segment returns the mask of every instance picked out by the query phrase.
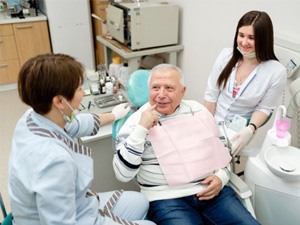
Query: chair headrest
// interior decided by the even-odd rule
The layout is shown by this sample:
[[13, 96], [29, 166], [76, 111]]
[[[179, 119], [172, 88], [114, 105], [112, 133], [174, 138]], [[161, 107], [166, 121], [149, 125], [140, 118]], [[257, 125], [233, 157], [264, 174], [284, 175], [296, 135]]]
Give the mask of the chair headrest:
[[140, 107], [146, 103], [147, 102], [148, 102], [149, 95], [148, 80], [150, 75], [150, 71], [148, 70], [141, 70], [143, 69], [135, 71], [131, 74], [126, 85], [126, 89], [127, 95], [131, 103], [136, 107]]

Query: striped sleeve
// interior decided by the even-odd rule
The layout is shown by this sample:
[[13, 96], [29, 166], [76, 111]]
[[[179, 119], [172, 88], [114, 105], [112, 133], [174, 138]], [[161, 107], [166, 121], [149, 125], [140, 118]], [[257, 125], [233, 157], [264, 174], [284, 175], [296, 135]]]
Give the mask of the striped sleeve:
[[[148, 130], [140, 125], [135, 125], [131, 132], [130, 129], [122, 129], [116, 140], [116, 149], [113, 161], [113, 165], [115, 174], [118, 180], [123, 182], [127, 182], [134, 178], [138, 172], [142, 161], [142, 157], [144, 150], [144, 146], [147, 134], [148, 134]], [[126, 132], [126, 130], [129, 131], [130, 132]]]

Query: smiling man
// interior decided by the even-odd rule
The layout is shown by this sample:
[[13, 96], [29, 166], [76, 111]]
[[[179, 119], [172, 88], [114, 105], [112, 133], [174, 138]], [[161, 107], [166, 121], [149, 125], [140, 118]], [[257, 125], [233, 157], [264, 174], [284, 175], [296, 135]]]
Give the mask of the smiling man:
[[181, 69], [169, 64], [162, 64], [153, 68], [149, 80], [149, 102], [142, 106], [139, 110], [129, 117], [118, 134], [116, 141], [116, 150], [113, 162], [115, 173], [118, 179], [124, 183], [136, 178], [140, 186], [142, 193], [146, 195], [150, 203], [148, 218], [159, 225], [189, 225], [212, 224], [259, 224], [242, 205], [236, 197], [234, 191], [226, 185], [229, 180], [229, 173], [228, 168], [231, 158], [227, 150], [219, 139], [218, 128], [214, 118], [210, 112], [198, 102], [191, 100], [183, 100], [186, 89]]

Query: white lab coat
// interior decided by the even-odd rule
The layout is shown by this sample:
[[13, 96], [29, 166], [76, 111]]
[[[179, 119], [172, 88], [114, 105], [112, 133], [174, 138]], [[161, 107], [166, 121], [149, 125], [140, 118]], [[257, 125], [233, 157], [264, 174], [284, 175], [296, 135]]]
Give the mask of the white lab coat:
[[11, 208], [16, 224], [29, 224], [33, 225], [42, 224], [51, 224], [55, 225], [72, 224], [96, 224], [98, 213], [98, 207], [99, 203], [95, 196], [87, 197], [86, 193], [93, 179], [93, 164], [92, 153], [90, 149], [84, 146], [80, 146], [72, 136], [85, 136], [95, 134], [100, 126], [100, 120], [91, 114], [81, 114], [77, 116], [77, 120], [83, 122], [69, 128], [73, 135], [67, 133], [61, 128], [49, 120], [29, 109], [19, 121], [16, 127], [12, 144], [12, 148], [9, 165], [9, 184], [8, 189], [11, 202]]
[[240, 90], [235, 98], [232, 95], [234, 82], [235, 80], [236, 69], [233, 70], [224, 89], [220, 91], [217, 86], [217, 80], [221, 72], [228, 62], [232, 55], [232, 49], [226, 47], [219, 55], [214, 65], [211, 73], [209, 77], [204, 99], [207, 101], [216, 103], [215, 117], [217, 121], [230, 121], [235, 115], [239, 115], [245, 118], [250, 119], [253, 112], [258, 110], [268, 115], [276, 108], [279, 98], [285, 86], [287, 80], [286, 69], [281, 63], [275, 60], [270, 60], [265, 62], [261, 62], [248, 77], [242, 85]]

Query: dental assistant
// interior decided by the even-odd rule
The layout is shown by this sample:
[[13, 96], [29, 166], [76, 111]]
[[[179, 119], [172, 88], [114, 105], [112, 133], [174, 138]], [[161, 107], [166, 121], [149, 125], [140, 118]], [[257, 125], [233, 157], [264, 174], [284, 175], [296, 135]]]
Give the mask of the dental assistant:
[[204, 104], [207, 108], [215, 117], [218, 122], [223, 121], [231, 121], [236, 114], [245, 118], [249, 121], [248, 125], [235, 135], [232, 139], [234, 142], [232, 153], [236, 153], [248, 144], [252, 138], [256, 130], [265, 123], [270, 115], [276, 107], [280, 96], [284, 89], [287, 78], [286, 69], [278, 60], [274, 52], [273, 27], [272, 22], [269, 16], [266, 12], [258, 11], [250, 11], [243, 15], [239, 21], [236, 30], [233, 48], [225, 48], [219, 55], [214, 65], [211, 73], [209, 77], [204, 99]]
[[[83, 66], [72, 57], [64, 54], [45, 54], [29, 59], [22, 67], [19, 73], [18, 84], [19, 95], [22, 101], [32, 107], [24, 113], [15, 128], [9, 162], [9, 180], [8, 189], [12, 213], [15, 224], [30, 225], [105, 225], [130, 224], [153, 225], [152, 222], [143, 220], [147, 213], [149, 204], [146, 198], [141, 193], [121, 190], [103, 193], [96, 193], [89, 189], [94, 177], [92, 150], [79, 144], [76, 138], [85, 136], [94, 135], [98, 132], [99, 127], [112, 122], [125, 116], [130, 109], [124, 104], [115, 106], [111, 113], [97, 115], [93, 114], [76, 114], [84, 95], [84, 91], [81, 86], [83, 81]], [[100, 149], [103, 151], [111, 149]]]

